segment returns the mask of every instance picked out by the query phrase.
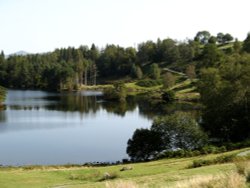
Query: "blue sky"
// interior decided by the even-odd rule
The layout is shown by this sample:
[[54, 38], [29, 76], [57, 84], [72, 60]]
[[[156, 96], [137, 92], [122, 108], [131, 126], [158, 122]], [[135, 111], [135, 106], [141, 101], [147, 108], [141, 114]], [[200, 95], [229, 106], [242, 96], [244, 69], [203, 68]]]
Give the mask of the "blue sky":
[[196, 33], [201, 30], [207, 30], [215, 35], [219, 32], [228, 32], [243, 41], [250, 30], [249, 23], [250, 13], [249, 9], [250, 5], [250, 0], [0, 0], [0, 16], [1, 20], [0, 33], [0, 50], [4, 50], [5, 54], [9, 54], [21, 50], [33, 53], [52, 51], [56, 48], [72, 46], [78, 47], [81, 45], [90, 45], [94, 42], [98, 47], [103, 47], [107, 44], [117, 44], [124, 47], [131, 46], [135, 46], [139, 43], [148, 40], [156, 41], [158, 37], [162, 39], [168, 37], [179, 40], [184, 40], [187, 38], [193, 38]]

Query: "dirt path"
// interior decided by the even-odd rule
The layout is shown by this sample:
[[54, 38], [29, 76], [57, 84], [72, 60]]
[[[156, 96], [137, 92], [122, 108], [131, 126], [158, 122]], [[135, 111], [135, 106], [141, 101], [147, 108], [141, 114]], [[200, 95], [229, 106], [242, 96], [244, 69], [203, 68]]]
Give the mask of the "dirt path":
[[249, 150], [242, 152], [236, 155], [239, 156], [246, 156], [250, 154], [250, 150]]

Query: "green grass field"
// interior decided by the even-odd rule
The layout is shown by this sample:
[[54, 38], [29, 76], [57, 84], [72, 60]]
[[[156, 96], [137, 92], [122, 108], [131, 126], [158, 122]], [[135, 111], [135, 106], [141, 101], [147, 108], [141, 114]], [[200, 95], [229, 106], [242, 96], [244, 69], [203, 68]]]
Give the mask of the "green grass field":
[[[239, 153], [247, 149], [243, 149], [221, 154], [214, 154], [188, 158], [170, 159], [166, 159], [150, 162], [102, 167], [73, 167], [67, 168], [64, 166], [49, 166], [21, 167], [0, 167], [0, 188], [25, 188], [29, 187], [36, 188], [44, 187], [73, 188], [88, 187], [92, 188], [97, 187], [132, 187], [174, 187], [178, 183], [184, 182], [190, 179], [205, 177], [217, 176], [221, 174], [226, 174], [236, 170], [235, 164], [231, 162], [222, 164], [211, 165], [197, 168], [188, 168], [194, 160], [201, 159], [212, 159], [222, 155], [235, 153]], [[115, 178], [114, 180], [99, 181], [105, 173], [113, 174]], [[125, 166], [129, 166], [133, 168], [132, 170], [120, 171], [120, 169]]]

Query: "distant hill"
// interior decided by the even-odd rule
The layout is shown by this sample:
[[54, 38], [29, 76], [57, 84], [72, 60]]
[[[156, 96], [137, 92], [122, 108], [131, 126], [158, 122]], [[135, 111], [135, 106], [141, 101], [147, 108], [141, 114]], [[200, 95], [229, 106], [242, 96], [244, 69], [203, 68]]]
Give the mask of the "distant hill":
[[8, 55], [7, 56], [7, 57], [16, 55], [23, 56], [30, 54], [31, 53], [29, 53], [25, 51], [22, 50]]

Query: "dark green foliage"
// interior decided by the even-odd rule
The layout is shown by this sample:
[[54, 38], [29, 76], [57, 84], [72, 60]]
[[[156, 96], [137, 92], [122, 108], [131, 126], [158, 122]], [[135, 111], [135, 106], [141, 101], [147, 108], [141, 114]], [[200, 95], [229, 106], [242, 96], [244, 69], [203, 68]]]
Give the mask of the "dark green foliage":
[[217, 47], [216, 44], [211, 44], [209, 43], [204, 46], [204, 49], [201, 56], [202, 61], [200, 67], [212, 67], [218, 65], [221, 59], [223, 54], [222, 53]]
[[205, 130], [209, 133], [210, 137], [217, 138], [219, 142], [226, 142], [231, 141], [233, 142], [242, 141], [250, 137], [250, 113], [249, 109], [250, 99], [250, 90], [249, 86], [250, 80], [250, 57], [246, 55], [241, 57], [235, 56], [226, 59], [226, 63], [218, 69], [216, 68], [209, 68], [201, 71], [201, 79], [199, 83], [199, 91], [201, 95], [201, 102], [206, 106], [203, 110], [203, 119], [202, 123]]
[[224, 153], [224, 152], [228, 151], [226, 147], [224, 146], [219, 147], [211, 145], [207, 145], [209, 146], [205, 146], [198, 150], [176, 150], [178, 151], [169, 150], [162, 152], [158, 155], [157, 156], [158, 159], [164, 158], [168, 158], [185, 157], [191, 157], [203, 155], [212, 154]]
[[133, 138], [128, 140], [127, 152], [130, 157], [134, 160], [138, 161], [139, 160], [144, 160], [149, 159], [154, 157], [164, 150], [172, 150], [179, 149], [178, 154], [184, 156], [187, 154], [184, 150], [193, 150], [197, 148], [201, 148], [206, 142], [206, 135], [202, 131], [196, 122], [189, 114], [185, 113], [176, 113], [165, 117], [155, 119], [152, 126], [150, 130], [146, 129], [137, 129], [134, 133]]
[[229, 33], [228, 33], [224, 35], [223, 37], [223, 41], [224, 45], [226, 43], [228, 43], [234, 39]]
[[236, 39], [233, 44], [233, 49], [235, 53], [239, 53], [240, 52], [242, 47], [240, 41], [239, 43], [238, 39]]
[[247, 38], [244, 40], [243, 45], [243, 49], [242, 47], [243, 51], [244, 51], [248, 53], [250, 53], [250, 33], [248, 33]]
[[152, 126], [151, 130], [157, 132], [161, 134], [161, 137], [164, 143], [165, 149], [177, 149], [175, 148], [184, 149], [193, 149], [200, 148], [206, 144], [207, 139], [206, 135], [201, 129], [196, 121], [188, 114], [179, 112], [165, 117], [155, 119]]
[[141, 79], [143, 77], [143, 73], [140, 67], [135, 65], [136, 64], [133, 64], [131, 69], [131, 73], [130, 73], [132, 78]]
[[220, 32], [219, 34], [218, 32], [216, 39], [217, 37], [217, 42], [219, 43], [223, 43], [223, 40], [224, 34]]
[[206, 166], [214, 164], [219, 164], [226, 163], [234, 161], [234, 159], [237, 157], [233, 154], [231, 155], [223, 155], [219, 156], [214, 159], [203, 160], [205, 159], [194, 160], [192, 165], [188, 167], [191, 168], [195, 168], [199, 167]]
[[218, 43], [220, 44], [224, 44], [228, 43], [234, 39], [229, 33], [224, 34], [222, 33], [218, 33], [216, 38], [217, 38]]
[[92, 48], [90, 51], [87, 47], [83, 47], [83, 46], [78, 49], [72, 48], [70, 47], [66, 49], [56, 49], [54, 52], [41, 54], [37, 54], [22, 56], [13, 55], [5, 59], [0, 58], [0, 82], [3, 86], [11, 88], [21, 88], [25, 89], [29, 88], [34, 88], [54, 90], [65, 89], [72, 89], [74, 85], [85, 83], [96, 78], [96, 74], [97, 70], [93, 68], [95, 63], [94, 58], [98, 57], [95, 52], [93, 59], [87, 59], [85, 58], [93, 58], [87, 53], [91, 53], [93, 52]]
[[117, 100], [121, 102], [125, 102], [126, 101], [127, 93], [127, 89], [124, 83], [115, 83], [113, 86], [113, 88], [108, 88], [104, 90], [104, 98], [108, 100]]
[[162, 95], [162, 99], [167, 102], [171, 102], [175, 100], [175, 92], [171, 90], [165, 90], [167, 91], [163, 91]]
[[136, 81], [136, 85], [143, 87], [152, 87], [157, 86], [162, 84], [162, 81], [160, 80], [155, 80], [148, 79], [144, 80], [141, 80], [137, 82]]
[[127, 150], [127, 154], [130, 156], [132, 160], [138, 161], [145, 160], [149, 159], [153, 157], [160, 151], [164, 148], [163, 143], [160, 136], [158, 132], [156, 132], [146, 129], [137, 129], [134, 133], [131, 139], [128, 140]]
[[99, 76], [102, 77], [120, 77], [131, 74], [131, 69], [136, 59], [136, 52], [134, 48], [127, 48], [125, 49], [119, 46], [111, 45], [107, 45], [103, 52], [101, 54], [97, 61], [97, 67], [99, 71]]
[[217, 38], [213, 36], [211, 36], [208, 41], [208, 43], [212, 44], [216, 44], [217, 40]]
[[199, 31], [196, 35], [194, 40], [200, 42], [202, 44], [207, 44], [209, 39], [211, 35], [208, 31]]
[[106, 83], [107, 80], [114, 80], [130, 76], [133, 78], [140, 79], [144, 76], [150, 77], [153, 79], [159, 79], [161, 74], [161, 67], [166, 66], [172, 66], [183, 71], [186, 63], [190, 63], [194, 60], [199, 58], [202, 50], [199, 43], [195, 41], [183, 42], [179, 42], [169, 38], [162, 40], [158, 39], [157, 42], [149, 41], [139, 44], [138, 50], [131, 47], [125, 48], [114, 45], [108, 45], [100, 51], [93, 43], [89, 49], [88, 46], [81, 46], [78, 48], [71, 47], [53, 50], [53, 52], [41, 54], [31, 54], [23, 56], [13, 55], [6, 59], [2, 51], [0, 55], [0, 84], [8, 88], [19, 88], [28, 89], [26, 88], [56, 90], [65, 89], [80, 88], [82, 84], [89, 85], [94, 85], [97, 83]]
[[192, 62], [195, 56], [195, 50], [193, 45], [185, 43], [181, 43], [178, 45], [178, 49], [180, 57], [176, 57], [174, 61], [175, 63], [179, 61], [179, 62], [184, 64]]
[[161, 74], [161, 70], [158, 65], [158, 64], [155, 63], [150, 66], [150, 70], [149, 74], [150, 78], [157, 80], [159, 79]]
[[172, 73], [168, 72], [163, 76], [163, 88], [166, 88], [167, 89], [175, 85], [176, 81], [176, 78]]

